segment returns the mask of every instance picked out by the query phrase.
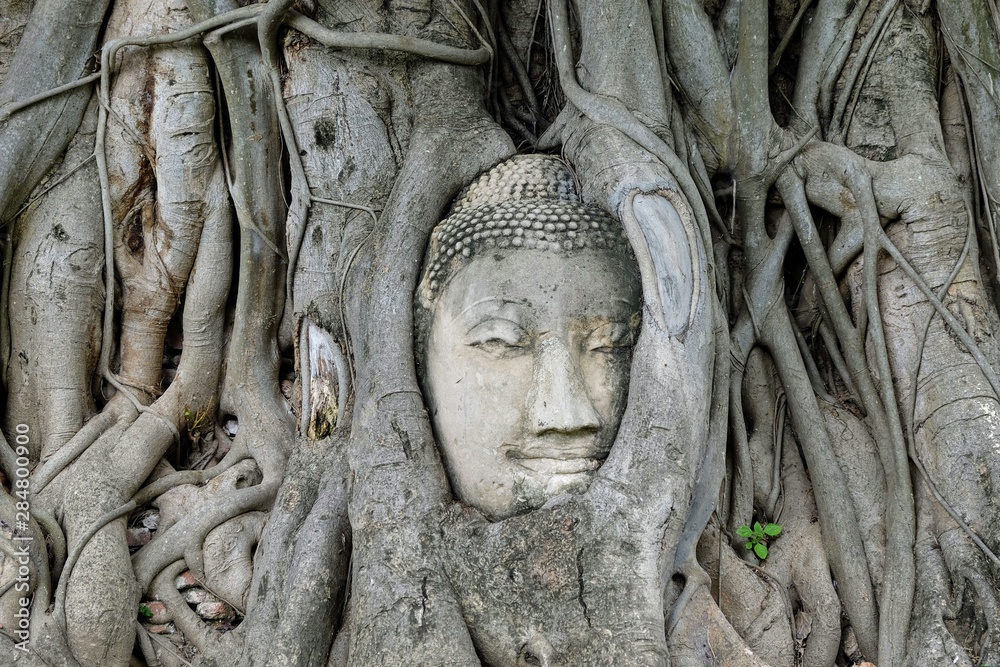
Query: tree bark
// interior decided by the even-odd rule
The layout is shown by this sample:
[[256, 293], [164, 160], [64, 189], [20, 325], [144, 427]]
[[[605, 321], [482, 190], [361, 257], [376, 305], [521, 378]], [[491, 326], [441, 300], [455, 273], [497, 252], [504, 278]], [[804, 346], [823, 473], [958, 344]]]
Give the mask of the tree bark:
[[[0, 0], [0, 216], [4, 246], [0, 316], [3, 434], [0, 444], [0, 652], [27, 665], [704, 665], [993, 664], [998, 653], [996, 442], [1000, 401], [997, 293], [1000, 107], [991, 82], [1000, 63], [996, 2], [864, 0], [545, 2], [125, 0], [86, 2]], [[574, 172], [574, 196], [620, 223], [638, 266], [643, 302], [624, 411], [611, 450], [586, 490], [555, 496], [539, 508], [494, 521], [460, 498], [421, 381], [417, 288], [431, 235], [463, 187], [515, 153], [557, 152]]]

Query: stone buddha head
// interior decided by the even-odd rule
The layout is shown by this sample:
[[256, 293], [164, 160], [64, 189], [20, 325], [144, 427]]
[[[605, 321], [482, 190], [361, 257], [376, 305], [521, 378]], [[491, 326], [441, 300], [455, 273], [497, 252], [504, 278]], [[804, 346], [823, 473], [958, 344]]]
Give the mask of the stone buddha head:
[[632, 350], [641, 318], [641, 292], [638, 268], [621, 225], [601, 210], [580, 204], [573, 173], [554, 156], [522, 155], [496, 166], [467, 187], [432, 233], [416, 301], [417, 363], [434, 430], [455, 497], [495, 521], [540, 507], [558, 494], [584, 492], [611, 449], [626, 403]]

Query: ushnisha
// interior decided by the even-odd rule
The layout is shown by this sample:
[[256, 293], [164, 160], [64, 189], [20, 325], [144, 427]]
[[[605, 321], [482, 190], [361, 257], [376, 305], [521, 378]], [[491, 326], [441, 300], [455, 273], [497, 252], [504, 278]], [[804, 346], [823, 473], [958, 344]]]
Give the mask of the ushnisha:
[[604, 249], [632, 254], [621, 225], [602, 210], [581, 203], [572, 172], [560, 159], [549, 155], [532, 154], [516, 156], [486, 172], [462, 191], [455, 201], [449, 214], [433, 229], [422, 279], [418, 292], [424, 307], [428, 307], [459, 266], [484, 250], [525, 248], [563, 252], [587, 249]]

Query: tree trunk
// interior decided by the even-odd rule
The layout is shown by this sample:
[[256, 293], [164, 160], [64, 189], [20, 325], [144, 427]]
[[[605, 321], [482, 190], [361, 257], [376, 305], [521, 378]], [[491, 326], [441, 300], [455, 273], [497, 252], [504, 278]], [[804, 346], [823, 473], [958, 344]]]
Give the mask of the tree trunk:
[[[995, 443], [1000, 425], [997, 208], [1000, 107], [990, 82], [1000, 63], [996, 2], [686, 0], [535, 2], [132, 0], [89, 2], [0, 0], [0, 218], [5, 222], [0, 342], [4, 394], [0, 465], [0, 653], [25, 665], [772, 665], [986, 665], [1000, 661]], [[462, 355], [439, 361], [452, 302]], [[453, 385], [440, 391], [430, 371], [443, 362]], [[634, 304], [614, 289], [634, 286]]]

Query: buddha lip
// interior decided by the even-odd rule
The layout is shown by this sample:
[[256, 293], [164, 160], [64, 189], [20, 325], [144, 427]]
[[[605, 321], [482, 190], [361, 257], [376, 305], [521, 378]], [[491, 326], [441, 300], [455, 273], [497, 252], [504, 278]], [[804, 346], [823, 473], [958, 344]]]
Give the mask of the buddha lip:
[[602, 460], [590, 457], [578, 457], [572, 458], [537, 456], [513, 458], [517, 464], [538, 473], [570, 475], [594, 471], [600, 467]]

